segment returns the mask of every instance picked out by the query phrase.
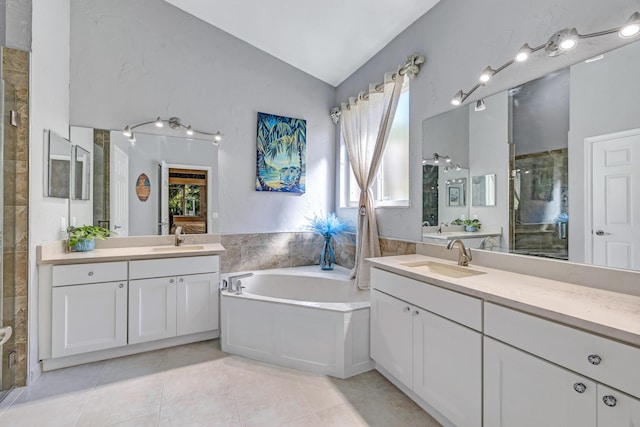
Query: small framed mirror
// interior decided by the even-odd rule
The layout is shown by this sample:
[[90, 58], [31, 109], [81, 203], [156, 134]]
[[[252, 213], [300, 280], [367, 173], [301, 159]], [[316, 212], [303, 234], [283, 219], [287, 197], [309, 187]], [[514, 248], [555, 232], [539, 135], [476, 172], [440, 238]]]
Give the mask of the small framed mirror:
[[448, 179], [445, 181], [446, 185], [446, 202], [447, 206], [452, 207], [462, 207], [466, 206], [466, 192], [467, 178], [454, 178], [452, 179]]
[[496, 206], [496, 174], [488, 174], [486, 175], [472, 177], [472, 206]]
[[48, 156], [47, 154], [48, 184], [45, 188], [47, 197], [68, 198], [70, 194], [71, 164], [72, 149], [71, 142], [52, 131], [47, 131], [44, 137], [48, 139]]
[[74, 168], [73, 173], [74, 177], [73, 196], [75, 200], [90, 200], [91, 176], [91, 156], [90, 152], [75, 144], [74, 149]]

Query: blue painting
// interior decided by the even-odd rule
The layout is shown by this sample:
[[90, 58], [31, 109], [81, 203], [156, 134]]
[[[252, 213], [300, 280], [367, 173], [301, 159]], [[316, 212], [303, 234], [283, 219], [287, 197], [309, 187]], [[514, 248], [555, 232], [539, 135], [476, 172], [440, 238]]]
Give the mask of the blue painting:
[[305, 160], [306, 154], [306, 120], [273, 115], [259, 112], [257, 122], [257, 140], [256, 191], [264, 191], [298, 193], [305, 193], [306, 164]]

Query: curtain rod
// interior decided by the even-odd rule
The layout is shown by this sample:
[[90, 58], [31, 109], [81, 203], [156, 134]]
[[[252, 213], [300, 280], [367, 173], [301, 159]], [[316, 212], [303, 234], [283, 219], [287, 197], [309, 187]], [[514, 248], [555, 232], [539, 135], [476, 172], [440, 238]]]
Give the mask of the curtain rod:
[[[398, 76], [407, 76], [411, 79], [415, 78], [420, 71], [420, 65], [425, 62], [425, 57], [417, 53], [413, 53], [409, 55], [404, 63], [398, 67], [398, 71], [392, 74], [392, 79], [396, 80]], [[334, 123], [337, 124], [342, 113], [340, 107], [335, 107], [330, 110], [330, 115]], [[384, 86], [384, 83], [379, 83], [374, 86], [375, 91], [377, 92], [381, 91]], [[368, 93], [363, 97], [368, 100]]]

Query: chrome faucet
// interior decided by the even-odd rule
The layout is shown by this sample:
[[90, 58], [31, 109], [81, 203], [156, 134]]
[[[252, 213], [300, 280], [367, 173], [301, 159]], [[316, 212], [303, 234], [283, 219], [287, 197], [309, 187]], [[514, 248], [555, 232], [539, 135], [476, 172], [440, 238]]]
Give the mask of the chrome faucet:
[[229, 275], [226, 280], [223, 280], [223, 285], [222, 290], [225, 290], [229, 292], [235, 292], [236, 295], [241, 295], [243, 287], [239, 279], [251, 277], [255, 274], [251, 272], [250, 273], [246, 273], [233, 275]]
[[177, 226], [175, 230], [175, 246], [179, 246], [183, 243], [184, 239], [184, 235], [182, 233], [182, 226]]
[[468, 266], [470, 261], [472, 260], [471, 249], [467, 249], [463, 243], [460, 239], [455, 239], [447, 243], [446, 249], [452, 249], [457, 243], [459, 251], [458, 265], [463, 266]]
[[446, 227], [449, 225], [445, 222], [441, 222], [439, 225], [439, 227], [437, 231], [438, 233], [442, 233], [442, 226], [444, 225]]

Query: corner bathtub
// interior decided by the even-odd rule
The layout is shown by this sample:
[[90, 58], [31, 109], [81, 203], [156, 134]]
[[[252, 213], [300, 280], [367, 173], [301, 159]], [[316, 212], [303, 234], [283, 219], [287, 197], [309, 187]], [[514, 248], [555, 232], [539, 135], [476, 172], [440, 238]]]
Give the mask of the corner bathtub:
[[[256, 271], [252, 277], [239, 279], [244, 287], [242, 295], [221, 291], [221, 347], [223, 351], [274, 364], [342, 378], [346, 378], [373, 369], [374, 363], [369, 356], [369, 291], [357, 290], [349, 277], [349, 270], [338, 266], [332, 271], [321, 271], [319, 265]], [[227, 279], [228, 275], [223, 275], [221, 279]]]

